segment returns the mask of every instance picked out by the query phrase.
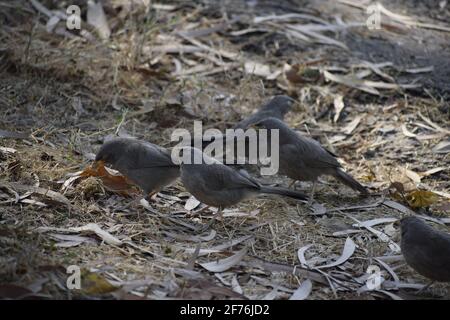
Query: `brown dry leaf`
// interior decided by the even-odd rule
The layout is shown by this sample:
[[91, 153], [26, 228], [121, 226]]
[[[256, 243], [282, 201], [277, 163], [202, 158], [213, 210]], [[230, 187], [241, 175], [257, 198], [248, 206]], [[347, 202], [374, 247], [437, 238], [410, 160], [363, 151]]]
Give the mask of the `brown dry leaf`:
[[94, 273], [87, 271], [83, 271], [81, 279], [81, 289], [85, 294], [96, 295], [109, 293], [115, 291], [120, 288], [114, 286], [109, 282], [102, 276], [96, 273]]
[[135, 185], [130, 182], [125, 176], [119, 175], [113, 175], [104, 167], [104, 163], [100, 162], [96, 162], [93, 166], [88, 167], [79, 175], [86, 178], [89, 177], [98, 177], [102, 182], [106, 189], [124, 196], [129, 196], [137, 193]]
[[319, 70], [310, 68], [307, 67], [308, 63], [300, 64], [295, 64], [291, 66], [286, 65], [285, 75], [288, 81], [293, 84], [312, 83], [316, 83], [320, 81], [322, 76]]
[[422, 190], [412, 190], [414, 191], [410, 191], [406, 196], [406, 199], [410, 207], [415, 208], [427, 207], [434, 203], [438, 201], [440, 197], [436, 194], [430, 191]]

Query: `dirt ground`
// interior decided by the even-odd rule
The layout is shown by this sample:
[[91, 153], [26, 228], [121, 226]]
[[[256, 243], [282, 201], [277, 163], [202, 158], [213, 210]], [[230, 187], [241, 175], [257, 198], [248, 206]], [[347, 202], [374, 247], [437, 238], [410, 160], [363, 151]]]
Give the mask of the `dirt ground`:
[[[401, 256], [398, 219], [406, 215], [420, 215], [436, 228], [447, 232], [450, 221], [450, 5], [443, 1], [380, 1], [385, 8], [398, 16], [382, 15], [381, 29], [371, 30], [364, 24], [368, 17], [365, 1], [236, 0], [216, 1], [102, 1], [111, 35], [103, 41], [95, 28], [82, 23], [83, 32], [66, 30], [63, 19], [49, 29], [49, 17], [26, 0], [0, 1], [0, 298], [166, 299], [449, 299], [449, 284], [437, 283], [421, 294], [415, 292], [429, 282], [405, 264]], [[311, 136], [340, 156], [345, 169], [370, 189], [371, 195], [364, 198], [331, 178], [322, 177], [316, 192], [317, 206], [275, 197], [262, 197], [229, 209], [212, 230], [200, 235], [197, 228], [210, 220], [214, 212], [195, 204], [179, 182], [163, 190], [152, 203], [139, 202], [144, 195], [129, 192], [128, 196], [113, 192], [97, 177], [81, 178], [78, 173], [91, 165], [96, 152], [107, 135], [131, 136], [171, 148], [171, 134], [175, 128], [193, 129], [193, 120], [202, 120], [204, 128], [226, 129], [276, 94], [288, 94], [298, 101], [285, 121], [303, 134]], [[65, 11], [69, 4], [78, 4], [86, 21], [86, 1], [39, 1], [45, 9]], [[83, 283], [80, 290], [67, 289], [68, 266], [80, 266]], [[374, 290], [367, 288], [368, 266], [379, 268], [382, 285]], [[261, 182], [289, 186], [290, 180], [282, 176], [260, 177], [256, 168], [248, 168]], [[296, 188], [308, 193], [312, 184], [298, 183]]]

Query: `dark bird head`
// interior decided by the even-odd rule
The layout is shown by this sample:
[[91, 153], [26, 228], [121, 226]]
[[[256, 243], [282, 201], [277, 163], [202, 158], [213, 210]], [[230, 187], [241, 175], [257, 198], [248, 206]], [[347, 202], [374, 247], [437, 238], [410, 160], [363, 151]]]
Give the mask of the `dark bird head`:
[[114, 138], [105, 142], [97, 153], [95, 159], [96, 163], [101, 161], [110, 164], [114, 165], [115, 163], [124, 152], [127, 145], [131, 143], [131, 139], [119, 138]]
[[422, 220], [416, 217], [412, 216], [408, 216], [403, 218], [402, 218], [400, 222], [402, 238], [406, 233], [412, 232], [414, 233], [415, 228], [427, 227], [427, 224]]
[[261, 108], [261, 111], [277, 111], [284, 117], [285, 114], [291, 110], [293, 105], [294, 105], [295, 101], [294, 99], [286, 95], [276, 95], [265, 105]]

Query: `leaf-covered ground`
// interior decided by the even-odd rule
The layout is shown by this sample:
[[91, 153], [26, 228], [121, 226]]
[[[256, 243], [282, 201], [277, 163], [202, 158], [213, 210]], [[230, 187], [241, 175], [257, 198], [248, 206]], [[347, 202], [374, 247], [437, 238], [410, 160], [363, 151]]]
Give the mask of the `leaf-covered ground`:
[[[366, 28], [366, 5], [351, 1], [164, 1], [146, 7], [141, 1], [104, 0], [103, 5], [111, 35], [103, 41], [93, 26], [82, 24], [84, 32], [67, 31], [64, 20], [49, 24], [49, 16], [30, 1], [0, 2], [0, 237], [0, 297], [6, 298], [231, 299], [347, 299], [448, 298], [448, 285], [438, 284], [418, 296], [415, 291], [429, 282], [404, 264], [398, 246], [400, 238], [397, 220], [405, 215], [419, 214], [437, 229], [448, 231], [450, 187], [449, 177], [450, 95], [450, 7], [438, 1], [381, 1], [385, 9], [379, 31]], [[229, 209], [212, 230], [201, 234], [199, 230], [215, 213], [195, 203], [179, 182], [163, 190], [153, 202], [140, 201], [143, 195], [127, 189], [129, 195], [112, 192], [104, 178], [80, 176], [80, 172], [89, 167], [104, 138], [109, 135], [132, 136], [168, 147], [175, 145], [170, 138], [175, 127], [193, 130], [193, 120], [202, 120], [204, 128], [226, 129], [276, 94], [290, 94], [297, 102], [286, 120], [290, 126], [314, 138], [339, 155], [346, 170], [370, 188], [371, 196], [363, 197], [330, 178], [323, 178], [316, 191], [316, 207], [280, 198], [262, 197]], [[68, 290], [66, 269], [73, 264], [82, 269], [82, 290]], [[378, 290], [367, 290], [368, 266], [378, 266], [383, 280]], [[44, 8], [65, 11], [65, 1], [38, 1]], [[289, 178], [259, 177], [263, 182], [288, 186]], [[86, 1], [72, 1], [80, 5], [84, 22], [87, 15]], [[295, 187], [308, 193], [311, 185], [303, 182]], [[250, 174], [258, 176], [258, 170], [249, 167]]]

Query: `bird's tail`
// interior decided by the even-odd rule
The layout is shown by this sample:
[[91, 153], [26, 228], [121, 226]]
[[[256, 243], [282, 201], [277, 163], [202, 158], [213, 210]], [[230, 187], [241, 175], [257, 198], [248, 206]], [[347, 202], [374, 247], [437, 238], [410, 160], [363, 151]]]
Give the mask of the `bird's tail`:
[[287, 188], [276, 187], [262, 186], [260, 188], [261, 193], [271, 194], [275, 194], [289, 197], [294, 199], [301, 200], [306, 200], [307, 196], [299, 192], [294, 191]]
[[335, 177], [340, 181], [353, 189], [358, 191], [362, 194], [368, 194], [368, 190], [350, 175], [339, 168], [336, 171]]

